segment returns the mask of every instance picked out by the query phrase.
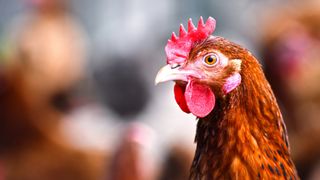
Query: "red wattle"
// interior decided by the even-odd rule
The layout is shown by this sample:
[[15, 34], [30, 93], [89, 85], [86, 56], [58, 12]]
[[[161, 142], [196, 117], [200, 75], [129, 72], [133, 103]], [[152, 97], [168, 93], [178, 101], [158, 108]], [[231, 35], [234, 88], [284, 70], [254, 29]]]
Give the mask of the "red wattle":
[[174, 89], [175, 99], [182, 111], [189, 113], [191, 112], [194, 115], [201, 118], [206, 116], [213, 110], [215, 103], [215, 97], [210, 87], [196, 82], [195, 81], [192, 81], [188, 82], [187, 86], [180, 85], [176, 83], [174, 87]]
[[190, 81], [187, 85], [184, 95], [185, 95], [185, 100], [187, 104], [188, 109], [192, 112], [191, 113], [198, 117], [204, 117], [208, 115], [213, 109], [215, 104], [215, 98], [214, 94], [209, 86], [204, 85], [196, 82], [194, 81]]
[[181, 109], [183, 111], [187, 113], [190, 113], [190, 111], [188, 107], [186, 102], [184, 92], [185, 94], [185, 87], [182, 86], [176, 83], [174, 87], [174, 91], [175, 99], [177, 103]]

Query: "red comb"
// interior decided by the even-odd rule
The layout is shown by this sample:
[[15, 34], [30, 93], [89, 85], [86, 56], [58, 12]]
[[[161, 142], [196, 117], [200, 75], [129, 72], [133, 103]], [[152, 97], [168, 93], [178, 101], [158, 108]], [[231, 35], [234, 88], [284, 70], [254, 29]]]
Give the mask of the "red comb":
[[215, 29], [216, 22], [214, 18], [210, 17], [207, 20], [205, 24], [202, 17], [201, 16], [198, 23], [198, 27], [196, 28], [192, 22], [191, 18], [189, 19], [188, 24], [188, 30], [187, 32], [182, 24], [180, 26], [179, 33], [179, 37], [177, 37], [173, 31], [171, 38], [172, 39], [169, 39], [167, 44], [165, 48], [166, 56], [167, 54], [167, 62], [168, 64], [175, 63], [181, 63], [185, 61], [188, 57], [190, 51], [194, 43], [199, 41], [204, 40], [209, 37], [209, 35], [213, 33]]

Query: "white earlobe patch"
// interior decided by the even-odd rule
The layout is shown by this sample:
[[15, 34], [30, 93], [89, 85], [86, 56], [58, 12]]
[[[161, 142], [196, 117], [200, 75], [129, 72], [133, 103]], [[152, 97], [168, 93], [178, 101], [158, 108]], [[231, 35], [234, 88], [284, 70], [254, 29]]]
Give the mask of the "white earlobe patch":
[[230, 65], [234, 67], [237, 72], [240, 72], [241, 68], [242, 60], [238, 59], [232, 59], [234, 60], [230, 60], [229, 63]]

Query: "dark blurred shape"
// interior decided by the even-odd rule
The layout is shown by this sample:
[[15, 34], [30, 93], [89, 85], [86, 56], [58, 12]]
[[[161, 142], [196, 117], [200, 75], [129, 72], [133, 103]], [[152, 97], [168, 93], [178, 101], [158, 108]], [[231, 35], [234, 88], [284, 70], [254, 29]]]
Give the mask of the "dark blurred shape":
[[69, 112], [72, 108], [72, 104], [73, 92], [71, 89], [67, 89], [69, 90], [66, 90], [58, 92], [52, 96], [51, 100], [51, 104], [58, 110], [64, 113], [65, 113]]
[[22, 80], [19, 73], [15, 71], [14, 75], [2, 74], [2, 82], [4, 85], [0, 94], [0, 112], [1, 116], [0, 123], [1, 123], [0, 130], [0, 153], [9, 153], [28, 145], [31, 142], [28, 140], [37, 141], [43, 138], [40, 130], [31, 122], [33, 121], [32, 112], [30, 112], [30, 105], [26, 102], [26, 98], [23, 93], [24, 89], [22, 86]]
[[[4, 69], [1, 65], [0, 63], [0, 95], [2, 93], [3, 93], [6, 87], [4, 73]], [[0, 58], [0, 62], [1, 62], [1, 56]]]
[[149, 101], [150, 96], [150, 92], [145, 83], [145, 78], [143, 77], [141, 72], [142, 70], [138, 62], [133, 59], [128, 60], [128, 59], [120, 57], [114, 57], [112, 61], [98, 69], [95, 75], [96, 80], [99, 88], [102, 95], [102, 98], [106, 105], [117, 114], [122, 117], [122, 119], [130, 121], [130, 117], [135, 116], [142, 112], [146, 106]]
[[145, 151], [150, 142], [150, 136], [152, 136], [150, 129], [143, 124], [139, 123], [133, 123], [135, 124], [130, 124], [124, 133], [122, 138], [120, 139], [120, 143], [115, 152], [112, 159], [108, 169], [109, 168], [107, 180], [148, 180], [152, 179], [153, 174], [150, 159], [145, 157]]
[[272, 10], [268, 21], [263, 25], [264, 33], [261, 44], [261, 53], [265, 62], [265, 67], [266, 75], [281, 105], [282, 111], [288, 128], [293, 157], [298, 170], [299, 174], [302, 179], [307, 179], [315, 167], [316, 163], [320, 161], [320, 127], [319, 122], [320, 110], [320, 86], [319, 82], [320, 74], [320, 7], [318, 2], [310, 3], [304, 2]]
[[3, 166], [3, 162], [0, 161], [0, 180], [5, 180], [5, 171]]
[[320, 160], [318, 164], [317, 164], [315, 169], [313, 173], [311, 174], [310, 179], [311, 180], [319, 180], [320, 178]]
[[184, 146], [181, 144], [175, 144], [170, 150], [167, 155], [164, 163], [162, 167], [162, 170], [160, 174], [159, 180], [184, 180], [189, 179], [190, 169], [193, 158], [193, 151], [188, 147]]

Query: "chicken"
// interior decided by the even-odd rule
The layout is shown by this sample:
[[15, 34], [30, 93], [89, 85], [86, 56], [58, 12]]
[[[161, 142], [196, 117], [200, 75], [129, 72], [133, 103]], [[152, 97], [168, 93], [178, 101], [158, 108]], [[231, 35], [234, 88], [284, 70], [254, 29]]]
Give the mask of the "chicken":
[[191, 18], [188, 23], [188, 33], [181, 24], [179, 38], [173, 33], [165, 48], [168, 64], [159, 71], [155, 80], [156, 84], [171, 80], [175, 81], [174, 92], [177, 103], [184, 112], [197, 116], [198, 120], [195, 141], [197, 145], [195, 154], [190, 173], [190, 179], [299, 179], [295, 166], [291, 160], [286, 128], [276, 100], [271, 88], [265, 77], [258, 61], [249, 51], [242, 47], [221, 37], [212, 36], [216, 24], [215, 20], [210, 16], [205, 24], [201, 16], [197, 29], [193, 24]]
[[145, 125], [141, 123], [131, 123], [125, 131], [123, 135], [122, 139], [118, 147], [113, 155], [113, 157], [108, 169], [107, 180], [141, 180], [154, 179], [153, 176], [152, 164], [149, 157], [148, 160], [145, 155], [146, 151], [146, 148], [150, 142], [150, 137], [152, 133], [151, 129], [150, 129]]
[[67, 136], [61, 132], [61, 125], [66, 114], [60, 112], [64, 109], [62, 102], [64, 94], [69, 95], [75, 84], [79, 79], [82, 73], [81, 62], [83, 51], [80, 33], [65, 10], [64, 1], [41, 0], [41, 1], [30, 1], [34, 6], [32, 16], [24, 15], [24, 20], [19, 29], [12, 29], [13, 34], [12, 45], [4, 58], [5, 65], [0, 68], [0, 107], [0, 180], [3, 173], [6, 180], [50, 180], [54, 179], [65, 180], [75, 179], [80, 180], [100, 179], [104, 171], [104, 153], [76, 148], [67, 140]]
[[160, 175], [157, 179], [160, 180], [184, 180], [188, 179], [189, 173], [189, 166], [191, 165], [193, 156], [193, 148], [191, 148], [179, 142], [174, 144], [173, 145], [170, 149], [165, 158]]
[[40, 109], [33, 108], [38, 99], [34, 101], [28, 101], [29, 97], [23, 82], [23, 74], [19, 69], [12, 70], [12, 72], [7, 72], [3, 74], [3, 88], [0, 92], [0, 160], [0, 180], [4, 179], [9, 180], [54, 180], [52, 179], [67, 180], [73, 179], [82, 180], [89, 180], [101, 178], [104, 171], [104, 163], [107, 159], [104, 154], [94, 151], [90, 151], [77, 149], [69, 143], [61, 132], [60, 127], [58, 122], [61, 121], [61, 117], [52, 109], [45, 106]]
[[263, 29], [260, 43], [261, 49], [261, 56], [264, 60], [265, 74], [271, 85], [282, 109], [283, 115], [286, 121], [292, 149], [292, 157], [295, 163], [301, 179], [310, 179], [309, 177], [320, 161], [320, 126], [319, 122], [320, 110], [320, 86], [318, 82], [320, 77], [320, 47], [319, 38], [320, 30], [319, 26], [320, 16], [320, 9], [319, 2], [299, 2], [299, 5], [291, 7], [286, 6], [277, 8], [276, 10], [272, 9], [272, 17], [268, 12], [269, 16], [262, 23]]
[[58, 110], [64, 112], [70, 110], [72, 102], [70, 102], [72, 92], [77, 91], [78, 84], [84, 77], [84, 64], [86, 55], [85, 40], [84, 42], [85, 35], [80, 26], [68, 11], [67, 1], [59, 0], [54, 1], [50, 0], [28, 0], [32, 8], [22, 18], [18, 17], [18, 23], [14, 23], [8, 34], [10, 45], [8, 48], [8, 53], [6, 58], [7, 64], [7, 68], [21, 68], [20, 70], [23, 76], [25, 92], [29, 93], [27, 101], [31, 101], [38, 106], [35, 109], [48, 106], [48, 101]]

